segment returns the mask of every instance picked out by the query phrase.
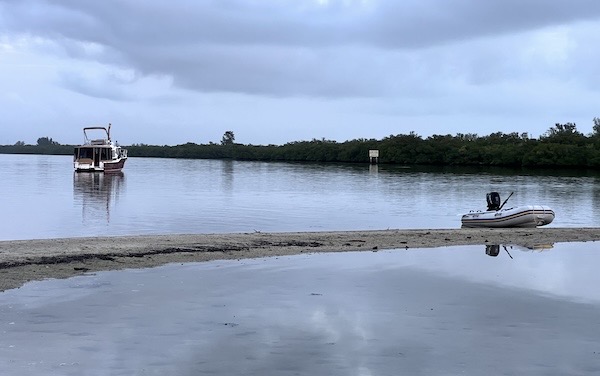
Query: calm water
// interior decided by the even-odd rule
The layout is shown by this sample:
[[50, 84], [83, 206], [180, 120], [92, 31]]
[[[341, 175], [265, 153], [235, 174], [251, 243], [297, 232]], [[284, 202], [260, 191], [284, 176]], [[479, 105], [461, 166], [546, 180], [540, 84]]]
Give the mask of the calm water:
[[460, 228], [460, 213], [485, 208], [485, 194], [492, 190], [500, 191], [503, 199], [511, 192], [515, 192], [506, 207], [533, 204], [551, 206], [558, 214], [551, 227], [600, 226], [600, 187], [597, 176], [534, 175], [481, 172], [463, 173], [427, 172], [381, 166], [314, 165], [210, 160], [185, 160], [142, 158], [130, 158], [122, 175], [110, 175], [83, 173], [73, 174], [70, 156], [0, 155], [0, 194], [4, 213], [9, 214], [0, 229], [0, 240], [89, 236], [149, 234], [353, 230], [401, 228]]
[[[276, 258], [167, 265], [153, 269], [101, 272], [68, 279], [31, 282], [20, 288], [0, 293], [0, 375], [268, 375], [372, 375], [395, 374], [423, 375], [488, 374], [519, 375], [600, 375], [600, 273], [600, 242], [558, 244], [535, 251], [512, 245], [475, 246], [290, 256]], [[461, 212], [485, 207], [485, 193], [495, 189], [505, 196], [514, 190], [513, 205], [544, 204], [553, 207], [558, 215], [551, 227], [600, 226], [600, 194], [596, 176], [508, 174], [504, 172], [428, 172], [390, 167], [317, 165], [220, 161], [131, 158], [122, 175], [73, 174], [70, 157], [0, 155], [0, 194], [7, 218], [0, 227], [0, 240], [100, 235], [277, 231], [307, 231], [406, 228], [459, 228]]]
[[303, 255], [277, 258], [166, 265], [155, 269], [104, 272], [68, 279], [29, 283], [21, 288], [0, 293], [0, 374], [8, 375], [348, 375], [600, 375], [600, 274], [596, 271], [600, 261], [600, 249], [597, 243], [561, 243], [540, 252], [509, 246], [494, 257], [487, 256], [485, 246], [466, 246], [446, 248]]

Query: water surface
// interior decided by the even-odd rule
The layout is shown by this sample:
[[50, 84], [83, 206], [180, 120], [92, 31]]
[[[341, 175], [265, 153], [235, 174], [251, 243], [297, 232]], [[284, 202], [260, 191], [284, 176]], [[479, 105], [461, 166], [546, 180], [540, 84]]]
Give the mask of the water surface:
[[536, 251], [510, 245], [492, 257], [483, 246], [303, 255], [263, 259], [167, 265], [152, 269], [104, 272], [67, 279], [27, 283], [23, 288], [0, 293], [0, 375], [203, 375], [266, 375], [369, 375], [396, 374], [419, 375], [525, 375], [594, 375], [600, 373], [600, 276], [594, 267], [600, 263], [600, 249], [596, 243], [570, 243]]
[[511, 191], [515, 193], [506, 206], [533, 205], [548, 205], [556, 211], [557, 216], [551, 227], [600, 227], [600, 190], [597, 176], [571, 174], [539, 175], [518, 171], [507, 174], [505, 170], [419, 170], [389, 166], [349, 165], [330, 165], [146, 158], [130, 158], [122, 174], [73, 173], [71, 156], [0, 155], [0, 193], [5, 212], [10, 219], [0, 227], [0, 240], [90, 236], [196, 233], [263, 232], [406, 229], [419, 228], [460, 228], [460, 213], [485, 208], [485, 194], [493, 190], [501, 192], [503, 201]]

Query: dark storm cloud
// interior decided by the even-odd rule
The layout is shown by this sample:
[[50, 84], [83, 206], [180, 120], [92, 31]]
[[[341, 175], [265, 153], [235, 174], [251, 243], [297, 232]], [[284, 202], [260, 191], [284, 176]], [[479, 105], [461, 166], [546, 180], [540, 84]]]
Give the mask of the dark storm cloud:
[[[592, 0], [572, 1], [469, 0], [361, 1], [332, 1], [322, 4], [311, 0], [285, 1], [278, 0], [136, 1], [27, 0], [23, 1], [0, 0], [3, 16], [1, 30], [7, 33], [18, 33], [50, 39], [64, 46], [65, 52], [76, 58], [88, 58], [134, 70], [144, 75], [170, 76], [178, 87], [204, 92], [236, 92], [274, 96], [295, 96], [300, 95], [333, 97], [380, 96], [404, 88], [406, 84], [404, 74], [412, 75], [416, 62], [408, 54], [428, 48], [494, 36], [500, 36], [578, 21], [593, 20], [600, 16], [600, 2]], [[90, 56], [83, 50], [72, 47], [73, 43], [90, 43], [103, 47]]]

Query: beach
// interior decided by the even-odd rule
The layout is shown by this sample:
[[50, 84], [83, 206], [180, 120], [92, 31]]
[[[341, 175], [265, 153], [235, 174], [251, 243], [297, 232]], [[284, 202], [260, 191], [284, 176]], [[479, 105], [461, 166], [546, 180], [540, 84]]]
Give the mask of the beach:
[[206, 234], [165, 235], [50, 239], [0, 241], [0, 291], [19, 287], [29, 281], [51, 278], [65, 278], [91, 272], [132, 268], [148, 268], [170, 263], [198, 262], [222, 259], [258, 258], [320, 252], [373, 251], [395, 249], [400, 251], [408, 249], [468, 245], [518, 245], [530, 248], [564, 242], [587, 242], [600, 240], [600, 228], [544, 228], [512, 229], [445, 229], [360, 231], [314, 232]]

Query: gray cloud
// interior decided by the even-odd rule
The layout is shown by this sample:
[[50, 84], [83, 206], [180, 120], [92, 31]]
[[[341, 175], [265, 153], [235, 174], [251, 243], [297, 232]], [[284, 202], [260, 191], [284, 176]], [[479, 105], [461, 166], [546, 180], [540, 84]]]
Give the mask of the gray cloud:
[[51, 32], [69, 38], [87, 40], [117, 46], [132, 43], [185, 45], [198, 43], [244, 45], [276, 45], [312, 47], [362, 44], [395, 48], [425, 47], [453, 41], [529, 30], [583, 20], [597, 20], [600, 16], [600, 4], [595, 0], [557, 1], [533, 0], [524, 2], [519, 0], [459, 0], [450, 2], [441, 0], [395, 1], [391, 0], [355, 1], [351, 6], [335, 0], [326, 6], [310, 0], [290, 1], [266, 0], [262, 1], [242, 0], [157, 2], [121, 1], [116, 3], [106, 2], [84, 2], [73, 0], [40, 0], [4, 1], [11, 28], [47, 34]]
[[597, 20], [600, 16], [600, 4], [592, 0], [574, 1], [556, 1], [534, 0], [529, 1], [511, 0], [496, 0], [488, 1], [466, 0], [449, 1], [435, 0], [423, 0], [425, 1], [403, 2], [385, 1], [380, 3], [375, 16], [370, 19], [366, 27], [369, 38], [374, 44], [400, 48], [405, 47], [418, 48], [458, 41], [471, 40], [476, 38], [511, 34], [584, 20]]
[[[509, 67], [510, 45], [499, 43], [502, 50], [487, 46], [481, 54], [472, 48], [481, 48], [477, 41], [484, 37], [499, 38], [521, 32], [578, 21], [599, 19], [600, 3], [596, 1], [492, 1], [464, 0], [451, 2], [438, 0], [412, 1], [369, 1], [352, 3], [333, 1], [322, 6], [313, 1], [254, 1], [250, 0], [154, 2], [121, 1], [117, 2], [84, 2], [71, 0], [5, 1], [3, 7], [6, 22], [5, 31], [37, 35], [57, 41], [75, 58], [88, 58], [90, 54], [74, 47], [80, 43], [102, 46], [103, 50], [90, 57], [107, 63], [130, 67], [145, 75], [169, 75], [176, 86], [202, 92], [234, 92], [278, 96], [363, 97], [397, 95], [412, 88], [406, 77], [424, 73], [418, 60], [433, 55], [434, 59], [424, 63], [426, 69], [434, 69], [434, 78], [463, 76], [472, 83], [481, 84], [518, 73]], [[438, 47], [457, 42], [455, 57]], [[454, 74], [445, 67], [448, 57], [457, 70]]]
[[98, 78], [87, 77], [83, 74], [63, 71], [61, 75], [61, 85], [65, 88], [84, 95], [96, 98], [123, 101], [128, 101], [132, 100], [131, 96], [124, 92], [122, 85], [124, 81], [116, 77], [105, 77], [105, 76]]

